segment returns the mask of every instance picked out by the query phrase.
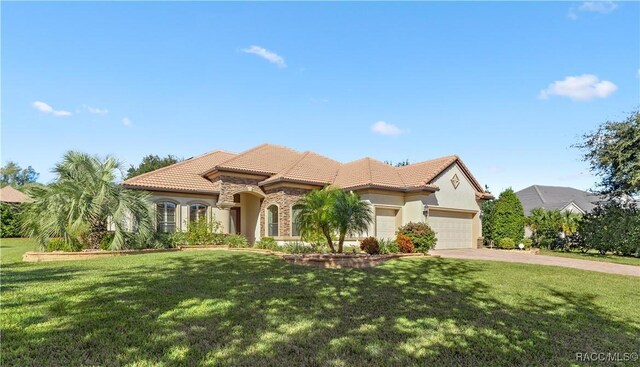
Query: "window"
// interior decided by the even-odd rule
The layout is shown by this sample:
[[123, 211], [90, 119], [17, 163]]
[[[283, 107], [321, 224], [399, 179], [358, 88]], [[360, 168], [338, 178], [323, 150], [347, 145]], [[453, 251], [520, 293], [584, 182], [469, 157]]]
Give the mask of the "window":
[[157, 232], [175, 232], [176, 228], [176, 204], [172, 202], [159, 202], [156, 204], [157, 218]]
[[202, 204], [191, 204], [190, 207], [189, 218], [190, 222], [195, 222], [201, 219], [206, 217], [207, 206]]
[[273, 237], [278, 236], [278, 208], [276, 205], [272, 205], [267, 208], [268, 214], [268, 236], [269, 236]]
[[294, 205], [292, 208], [292, 236], [301, 236], [300, 231], [298, 219], [298, 214], [299, 216], [301, 209], [302, 211], [302, 205]]

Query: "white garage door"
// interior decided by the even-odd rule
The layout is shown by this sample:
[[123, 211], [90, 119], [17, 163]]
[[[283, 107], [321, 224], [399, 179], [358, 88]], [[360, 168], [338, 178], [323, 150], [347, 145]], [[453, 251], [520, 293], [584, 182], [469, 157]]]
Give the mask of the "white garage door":
[[395, 233], [397, 229], [396, 222], [396, 215], [397, 211], [392, 209], [384, 209], [376, 208], [376, 238], [382, 238], [391, 239], [395, 238]]
[[436, 233], [437, 240], [435, 249], [473, 248], [472, 233], [472, 214], [468, 213], [461, 213], [430, 210], [428, 222], [431, 227]]

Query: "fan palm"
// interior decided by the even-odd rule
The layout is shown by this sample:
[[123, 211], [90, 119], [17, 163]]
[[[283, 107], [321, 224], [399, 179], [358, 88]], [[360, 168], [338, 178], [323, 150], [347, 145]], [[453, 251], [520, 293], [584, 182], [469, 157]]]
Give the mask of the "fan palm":
[[332, 215], [335, 228], [338, 233], [338, 252], [343, 253], [343, 244], [346, 236], [354, 236], [367, 231], [368, 227], [373, 221], [373, 215], [369, 204], [361, 199], [359, 195], [353, 192], [346, 192], [339, 190], [335, 192], [335, 197], [333, 205]]
[[148, 203], [148, 194], [140, 191], [128, 190], [115, 182], [117, 172], [122, 170], [121, 164], [113, 157], [103, 159], [83, 153], [70, 151], [65, 154], [61, 162], [56, 165], [53, 171], [57, 177], [54, 182], [46, 186], [30, 188], [28, 192], [32, 199], [26, 206], [22, 219], [22, 228], [26, 235], [35, 239], [43, 246], [52, 237], [61, 237], [69, 242], [76, 241], [94, 248], [98, 248], [106, 235], [110, 222], [114, 228], [113, 238], [106, 246], [112, 250], [124, 248], [128, 242], [145, 243], [153, 236], [152, 210]]

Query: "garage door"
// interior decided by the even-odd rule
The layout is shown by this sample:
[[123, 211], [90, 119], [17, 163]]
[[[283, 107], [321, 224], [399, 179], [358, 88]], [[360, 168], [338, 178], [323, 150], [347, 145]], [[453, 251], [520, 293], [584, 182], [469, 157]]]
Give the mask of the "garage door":
[[397, 229], [396, 222], [396, 215], [397, 211], [392, 209], [382, 209], [376, 208], [376, 238], [382, 238], [391, 239], [395, 238], [395, 233]]
[[437, 242], [435, 248], [440, 249], [471, 248], [473, 244], [472, 237], [472, 214], [468, 213], [461, 213], [430, 210], [428, 222], [432, 229], [436, 232]]

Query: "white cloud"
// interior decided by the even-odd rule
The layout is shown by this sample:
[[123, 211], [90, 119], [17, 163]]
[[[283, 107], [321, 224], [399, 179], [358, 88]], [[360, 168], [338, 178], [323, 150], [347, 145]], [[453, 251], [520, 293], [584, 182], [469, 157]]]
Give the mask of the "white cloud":
[[123, 125], [129, 127], [127, 126], [131, 126], [132, 122], [128, 117], [123, 117], [122, 120]]
[[604, 80], [601, 82], [597, 76], [590, 74], [585, 74], [578, 76], [569, 76], [562, 80], [551, 83], [547, 89], [540, 91], [538, 98], [543, 99], [548, 99], [550, 95], [564, 96], [576, 101], [588, 101], [597, 98], [606, 98], [615, 92], [618, 88], [614, 83]]
[[46, 103], [40, 101], [36, 101], [32, 104], [35, 109], [36, 109], [44, 113], [51, 114], [55, 116], [68, 116], [72, 115], [72, 113], [68, 111], [60, 110], [56, 110], [51, 106]]
[[256, 55], [276, 65], [281, 68], [287, 67], [284, 58], [276, 53], [268, 50], [262, 47], [253, 45], [253, 46], [242, 50], [243, 52]]
[[378, 134], [382, 135], [395, 136], [402, 134], [404, 132], [400, 128], [393, 124], [388, 123], [384, 121], [378, 121], [371, 126], [371, 131]]
[[104, 108], [98, 108], [84, 105], [85, 109], [90, 113], [95, 114], [108, 114], [108, 109]]
[[576, 8], [572, 6], [569, 10], [568, 15], [569, 19], [576, 20], [578, 17], [578, 12], [589, 12], [594, 13], [607, 14], [612, 12], [617, 9], [618, 5], [612, 1], [586, 1]]

